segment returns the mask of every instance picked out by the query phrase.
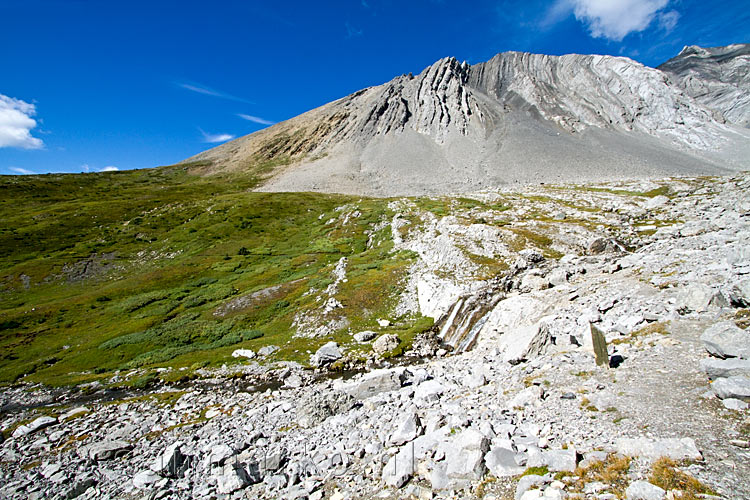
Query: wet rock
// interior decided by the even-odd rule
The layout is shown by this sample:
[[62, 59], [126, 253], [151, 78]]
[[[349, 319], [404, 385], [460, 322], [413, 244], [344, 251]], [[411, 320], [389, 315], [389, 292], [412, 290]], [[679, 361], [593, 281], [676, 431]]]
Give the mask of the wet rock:
[[318, 367], [328, 365], [338, 360], [344, 356], [336, 342], [328, 342], [318, 349], [311, 359], [311, 365]]
[[372, 347], [373, 350], [376, 354], [381, 356], [392, 351], [397, 348], [400, 343], [400, 340], [398, 336], [394, 334], [384, 334], [379, 337], [373, 342]]

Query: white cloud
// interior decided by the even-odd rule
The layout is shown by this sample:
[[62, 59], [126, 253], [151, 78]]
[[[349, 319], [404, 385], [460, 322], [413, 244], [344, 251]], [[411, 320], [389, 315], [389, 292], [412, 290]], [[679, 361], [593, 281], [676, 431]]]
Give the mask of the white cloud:
[[115, 166], [106, 166], [99, 170], [101, 172], [110, 172], [119, 171], [119, 168]]
[[210, 88], [201, 84], [193, 82], [176, 82], [176, 85], [187, 90], [197, 93], [229, 100], [250, 104], [254, 104], [253, 102], [240, 97], [235, 96], [231, 94]]
[[661, 29], [668, 33], [672, 31], [675, 27], [680, 17], [680, 13], [675, 10], [671, 10], [671, 11], [660, 13], [658, 18], [659, 26]]
[[34, 105], [18, 99], [13, 98], [0, 94], [0, 148], [5, 147], [13, 147], [25, 149], [38, 149], [43, 147], [43, 142], [39, 139], [32, 136], [30, 131], [37, 125], [36, 121], [32, 117], [37, 113]]
[[[620, 41], [630, 33], [642, 31], [648, 27], [660, 11], [669, 4], [669, 0], [557, 0], [548, 11], [548, 17], [553, 19], [559, 17], [561, 12], [572, 11], [577, 19], [587, 25], [591, 35], [596, 38], [605, 38], [615, 41]], [[677, 21], [679, 15], [675, 10], [670, 13], [660, 14], [660, 23], [664, 22], [673, 28]], [[665, 16], [667, 21], [661, 21]]]
[[25, 175], [32, 175], [36, 173], [30, 170], [18, 167], [9, 167], [9, 171], [10, 170], [18, 174]]
[[231, 134], [214, 134], [208, 133], [200, 129], [199, 129], [203, 137], [203, 142], [210, 143], [219, 143], [228, 141], [235, 138], [235, 136]]
[[272, 121], [271, 121], [258, 117], [250, 115], [239, 113], [241, 114], [237, 114], [237, 116], [245, 120], [264, 125], [272, 125], [276, 123]]
[[90, 172], [90, 166], [87, 164], [82, 164], [81, 167], [82, 171], [86, 173]]

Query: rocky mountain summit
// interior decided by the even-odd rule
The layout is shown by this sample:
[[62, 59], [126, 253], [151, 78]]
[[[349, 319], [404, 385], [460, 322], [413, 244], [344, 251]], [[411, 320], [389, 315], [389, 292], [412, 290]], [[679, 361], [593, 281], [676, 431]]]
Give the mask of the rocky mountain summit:
[[320, 191], [383, 196], [465, 192], [519, 182], [565, 182], [613, 178], [724, 173], [745, 166], [750, 155], [750, 136], [743, 126], [748, 94], [746, 46], [731, 46], [724, 49], [702, 49], [700, 63], [696, 62], [698, 51], [687, 50], [658, 69], [650, 68], [624, 57], [573, 54], [554, 56], [514, 52], [500, 53], [487, 62], [471, 65], [449, 58], [441, 59], [417, 75], [402, 75], [382, 85], [366, 89], [256, 133], [222, 145], [186, 160], [185, 164], [204, 172], [251, 171], [264, 179], [263, 191]]
[[696, 46], [687, 46], [677, 55], [657, 68], [667, 73], [690, 96], [710, 109], [717, 111], [725, 121], [748, 128], [750, 125], [750, 95], [748, 91], [750, 84], [750, 44], [735, 44], [724, 47], [703, 48]]
[[[93, 383], [78, 393], [31, 385], [6, 387], [1, 395], [0, 494], [3, 498], [290, 498], [513, 498], [517, 500], [580, 498], [601, 499], [750, 498], [750, 333], [750, 176], [745, 173], [723, 177], [685, 177], [581, 185], [560, 183], [488, 190], [453, 198], [393, 198], [393, 216], [377, 225], [391, 234], [395, 251], [415, 254], [394, 317], [379, 318], [383, 330], [399, 315], [417, 310], [436, 319], [435, 327], [412, 345], [410, 357], [382, 359], [400, 340], [382, 331], [353, 331], [353, 344], [329, 342], [310, 355], [314, 370], [289, 361], [266, 361], [275, 349], [236, 351], [240, 363], [216, 370], [199, 370], [200, 380], [134, 393], [106, 393]], [[340, 259], [326, 288], [318, 290], [320, 307], [299, 320], [303, 333], [326, 336], [325, 327], [347, 308], [336, 298], [353, 271]], [[337, 372], [358, 349], [371, 351], [368, 371]], [[342, 220], [361, 217], [363, 208], [353, 203], [336, 210]], [[479, 114], [464, 95], [467, 122], [454, 121], [457, 134]], [[435, 76], [450, 88], [454, 77]], [[137, 376], [137, 369], [113, 377]]]

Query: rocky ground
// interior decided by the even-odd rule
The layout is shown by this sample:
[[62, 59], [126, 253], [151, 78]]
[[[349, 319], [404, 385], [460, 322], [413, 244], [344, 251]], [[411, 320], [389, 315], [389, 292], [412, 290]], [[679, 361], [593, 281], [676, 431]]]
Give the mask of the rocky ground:
[[[389, 365], [350, 377], [322, 377], [291, 362], [266, 367], [255, 360], [217, 372], [187, 387], [164, 387], [138, 395], [117, 395], [111, 402], [40, 387], [13, 387], [3, 390], [0, 496], [7, 498], [509, 498], [524, 500], [540, 498], [750, 498], [750, 335], [745, 330], [750, 312], [750, 176], [666, 180], [648, 188], [663, 188], [664, 195], [642, 196], [643, 182], [592, 189], [535, 187], [474, 195], [474, 200], [509, 203], [498, 215], [475, 208], [460, 214], [421, 213], [418, 225], [410, 215], [414, 202], [400, 199], [404, 211], [391, 222], [399, 247], [419, 253], [401, 306], [404, 311], [418, 309], [439, 319], [435, 333], [443, 346], [422, 342], [416, 350], [430, 356], [404, 366]], [[314, 354], [312, 363], [324, 367], [347, 355], [333, 343]], [[596, 364], [591, 331], [602, 331], [609, 345], [605, 365]], [[273, 373], [279, 385], [249, 388], [237, 372], [248, 378]], [[358, 341], [373, 342], [374, 352], [388, 352], [390, 339], [359, 331]], [[521, 227], [526, 238], [523, 250], [508, 243], [502, 231]], [[481, 278], [489, 260], [509, 262], [497, 275]]]

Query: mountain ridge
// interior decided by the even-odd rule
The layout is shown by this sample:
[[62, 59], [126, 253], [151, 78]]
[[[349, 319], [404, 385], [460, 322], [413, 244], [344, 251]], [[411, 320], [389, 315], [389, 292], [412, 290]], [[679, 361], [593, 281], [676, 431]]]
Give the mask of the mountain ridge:
[[200, 162], [205, 173], [221, 171], [254, 171], [263, 181], [262, 191], [316, 191], [385, 196], [393, 194], [439, 194], [480, 189], [516, 182], [579, 181], [605, 178], [724, 173], [746, 166], [744, 153], [750, 153], [750, 135], [723, 117], [722, 111], [708, 107], [675, 83], [673, 75], [623, 57], [572, 54], [555, 56], [504, 51], [486, 62], [470, 65], [448, 56], [427, 67], [418, 75], [401, 75], [384, 84], [367, 88], [276, 125], [222, 145], [185, 160], [189, 163]]

